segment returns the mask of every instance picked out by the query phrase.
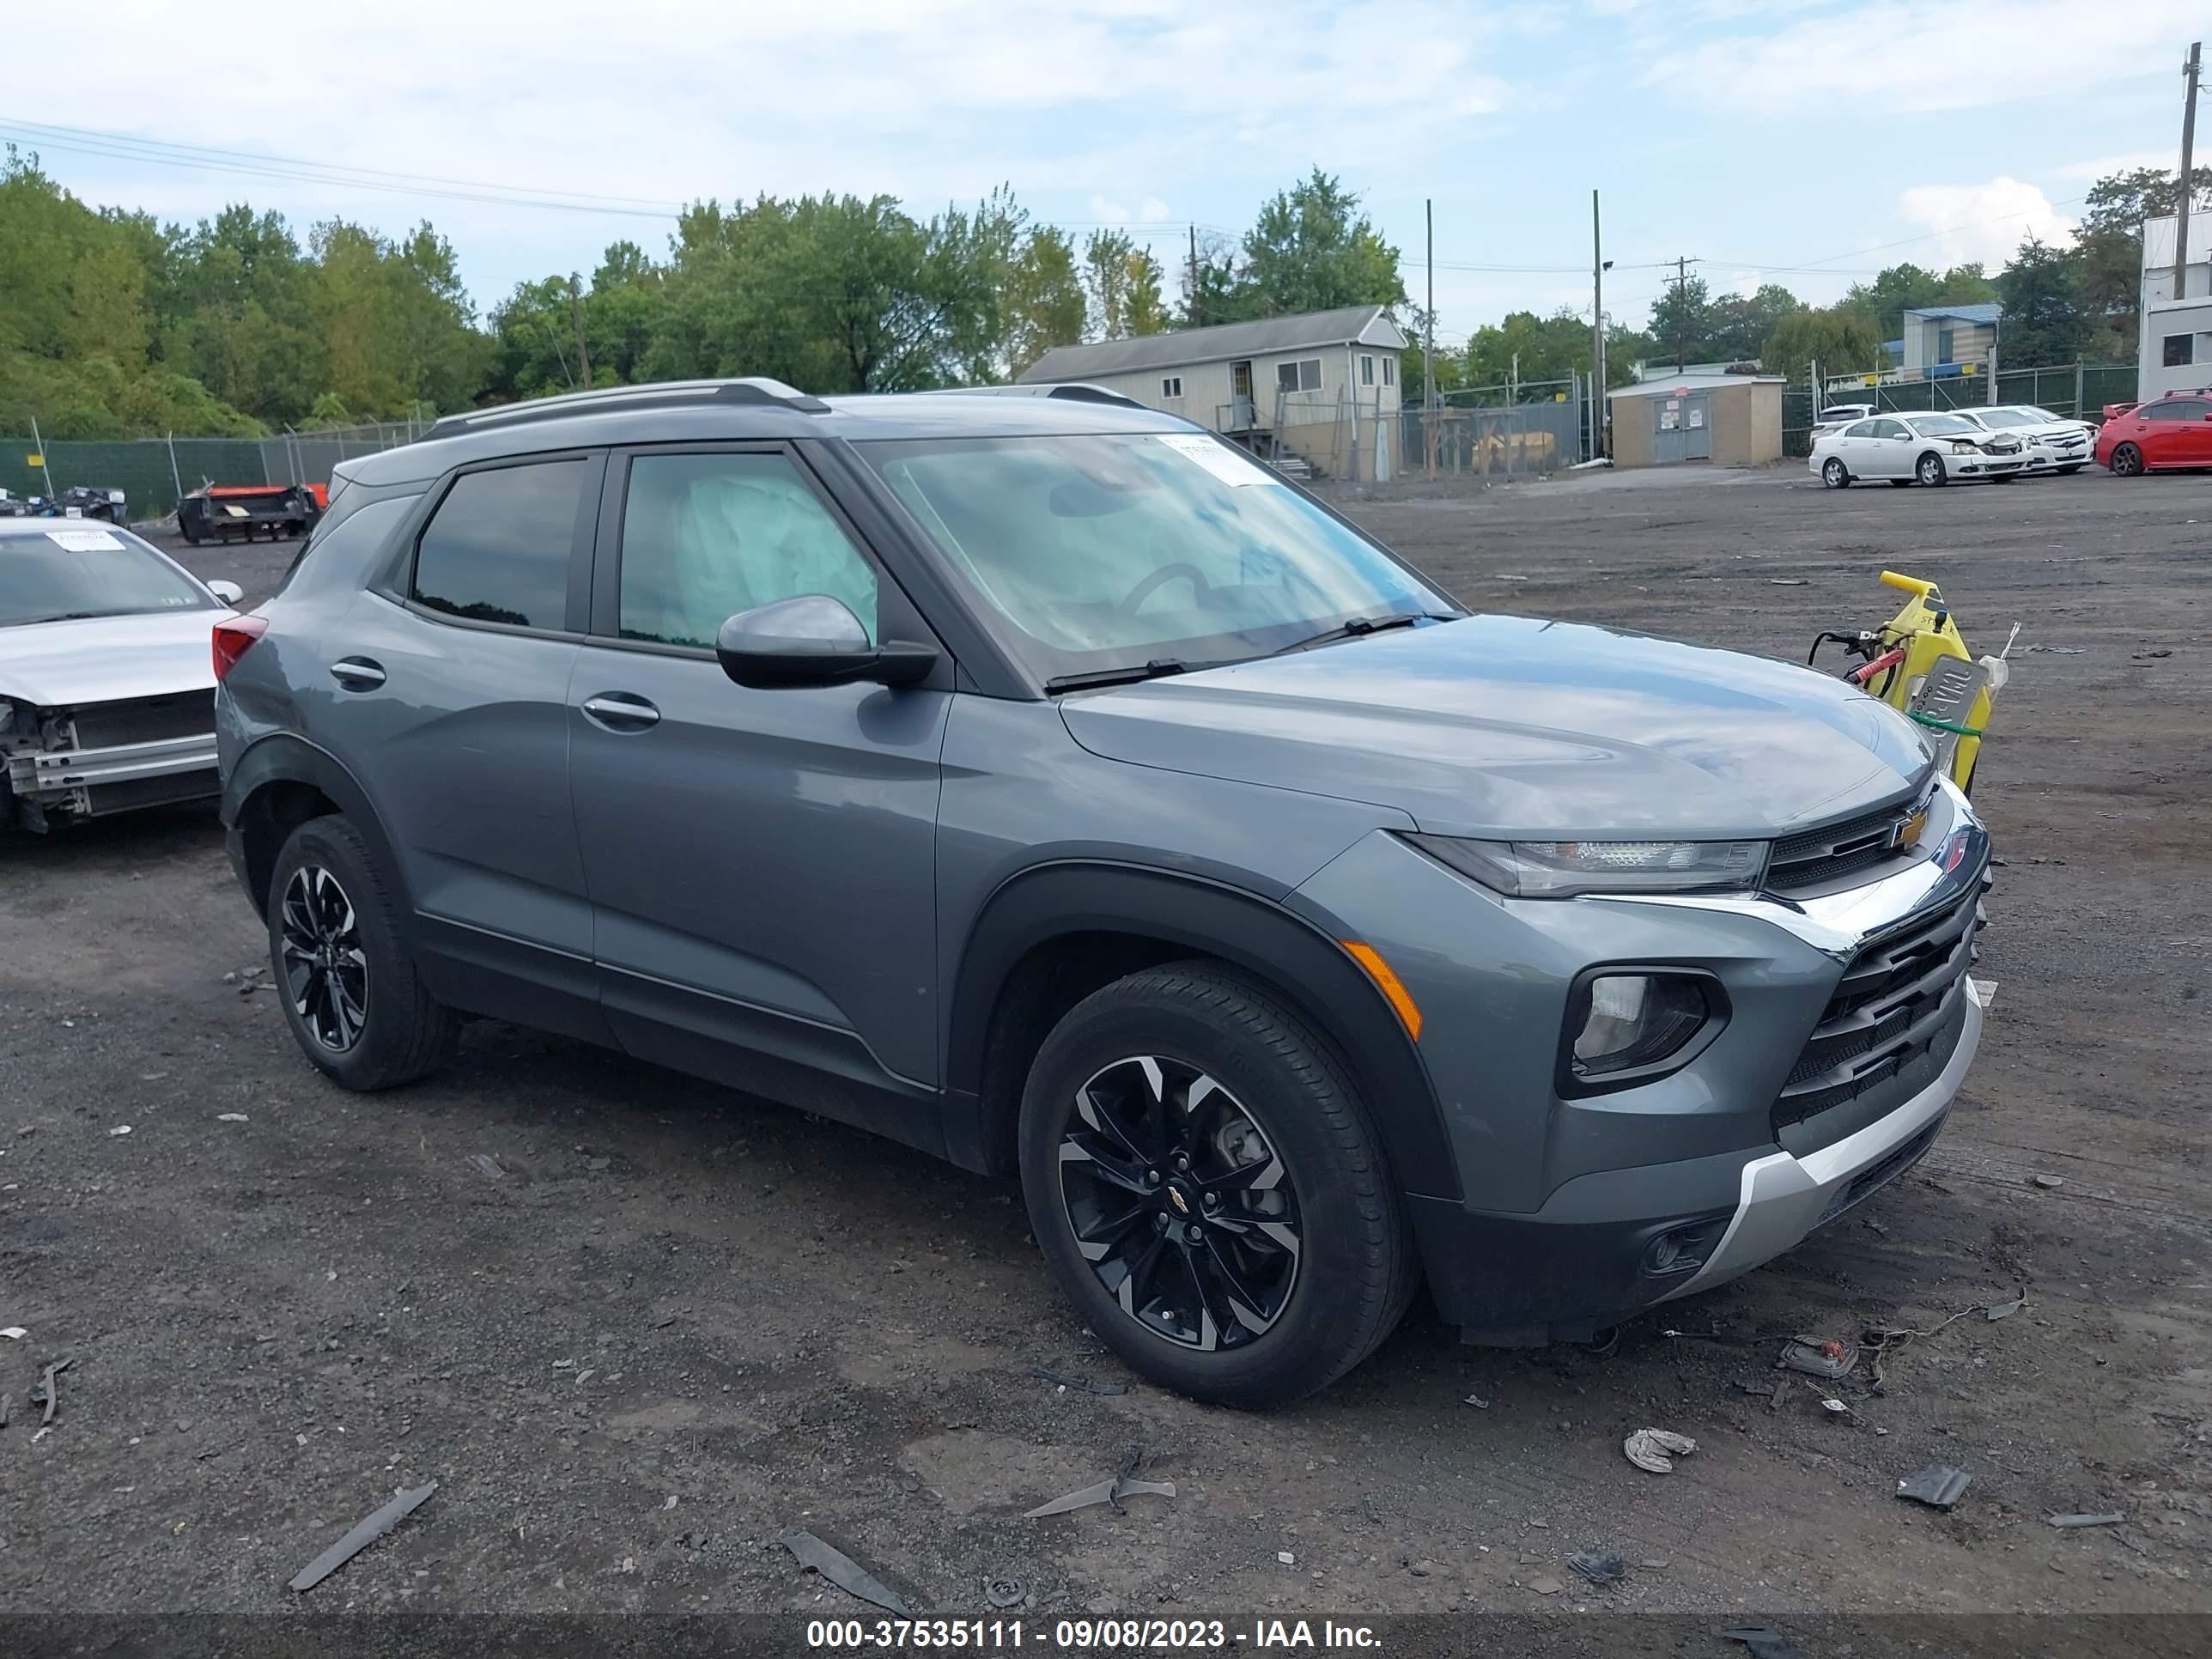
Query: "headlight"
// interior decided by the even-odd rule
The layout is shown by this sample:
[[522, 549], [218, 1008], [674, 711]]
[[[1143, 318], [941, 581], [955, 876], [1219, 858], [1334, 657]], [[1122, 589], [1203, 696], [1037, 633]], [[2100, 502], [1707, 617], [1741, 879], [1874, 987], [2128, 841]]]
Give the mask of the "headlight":
[[1407, 839], [1446, 866], [1503, 895], [1519, 897], [1566, 897], [1582, 894], [1678, 892], [1750, 888], [1757, 884], [1765, 868], [1769, 843], [1759, 842], [1624, 841], [1615, 842], [1499, 842], [1413, 835]]
[[1969, 454], [1973, 453], [1977, 447], [1971, 440], [1953, 440], [1950, 449], [1954, 454]]
[[1582, 981], [1569, 1000], [1565, 1029], [1568, 1048], [1566, 1065], [1570, 1083], [1624, 1082], [1631, 1073], [1644, 1073], [1683, 1054], [1720, 1012], [1718, 985], [1701, 976], [1686, 974], [1606, 972]]

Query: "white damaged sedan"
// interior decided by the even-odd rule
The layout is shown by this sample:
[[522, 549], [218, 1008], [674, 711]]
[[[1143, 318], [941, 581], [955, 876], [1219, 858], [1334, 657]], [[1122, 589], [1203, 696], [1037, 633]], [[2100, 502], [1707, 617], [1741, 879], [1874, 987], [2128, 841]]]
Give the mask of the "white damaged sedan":
[[1900, 488], [1914, 483], [1939, 487], [1954, 478], [2005, 480], [2019, 476], [2030, 465], [2027, 445], [2011, 432], [1989, 430], [1971, 421], [1947, 413], [1896, 413], [1862, 420], [1815, 438], [1808, 466], [1829, 489], [1842, 489], [1863, 479], [1881, 479]]
[[0, 827], [44, 830], [74, 821], [149, 805], [211, 798], [217, 793], [211, 629], [242, 597], [233, 583], [204, 583], [125, 529], [82, 520], [0, 520]]

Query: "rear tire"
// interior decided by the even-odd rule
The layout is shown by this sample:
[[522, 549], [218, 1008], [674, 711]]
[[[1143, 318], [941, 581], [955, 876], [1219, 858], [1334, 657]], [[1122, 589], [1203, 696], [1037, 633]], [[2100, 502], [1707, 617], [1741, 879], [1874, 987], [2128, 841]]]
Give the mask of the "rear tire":
[[2146, 470], [2142, 451], [2133, 443], [2122, 443], [2114, 451], [2108, 466], [2115, 477], [2130, 477], [2142, 476]]
[[1141, 971], [1097, 991], [1069, 1012], [1045, 1041], [1030, 1070], [1019, 1117], [1020, 1168], [1031, 1227], [1054, 1277], [1085, 1322], [1132, 1368], [1155, 1382], [1204, 1401], [1247, 1408], [1283, 1405], [1324, 1387], [1363, 1361], [1401, 1321], [1417, 1285], [1417, 1261], [1398, 1191], [1371, 1121], [1329, 1045], [1269, 994], [1231, 970], [1194, 961]]
[[1838, 457], [1832, 457], [1824, 463], [1820, 476], [1825, 487], [1831, 489], [1842, 489], [1849, 487], [1853, 480], [1844, 463]]
[[305, 1056], [329, 1078], [348, 1089], [368, 1091], [411, 1083], [436, 1068], [452, 1052], [458, 1029], [456, 1018], [425, 992], [404, 945], [397, 894], [358, 830], [342, 815], [310, 819], [295, 829], [277, 856], [270, 880], [267, 922], [273, 988], [283, 1000], [286, 1019]]
[[1948, 483], [1948, 471], [1941, 458], [1932, 453], [1923, 455], [1916, 465], [1915, 479], [1920, 484], [1929, 487], [1942, 487]]

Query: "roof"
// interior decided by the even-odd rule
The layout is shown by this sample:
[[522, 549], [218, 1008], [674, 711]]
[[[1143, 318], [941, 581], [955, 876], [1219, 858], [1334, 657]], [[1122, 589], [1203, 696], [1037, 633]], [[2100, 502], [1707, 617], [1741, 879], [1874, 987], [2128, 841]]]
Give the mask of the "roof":
[[456, 465], [507, 456], [637, 442], [829, 438], [860, 442], [881, 440], [1188, 431], [1197, 429], [1181, 417], [1127, 403], [1046, 396], [964, 395], [956, 392], [837, 396], [821, 400], [797, 393], [732, 399], [715, 394], [734, 382], [690, 382], [665, 386], [612, 389], [478, 412], [491, 418], [474, 426], [458, 417], [416, 442], [343, 461], [343, 476], [369, 488], [433, 480]]
[[1402, 349], [1407, 337], [1378, 304], [1290, 315], [1091, 343], [1051, 348], [1019, 378], [1022, 382], [1094, 380], [1101, 376], [1226, 360], [1276, 355], [1312, 347], [1365, 343], [1394, 350]]
[[1608, 394], [1611, 398], [1667, 397], [1683, 390], [1695, 392], [1744, 384], [1786, 385], [1784, 376], [1687, 373], [1676, 377], [1644, 381], [1613, 389]]
[[1996, 325], [2000, 321], [2002, 307], [2000, 302], [1977, 302], [1954, 306], [1941, 306], [1924, 307], [1905, 307], [1903, 317], [1926, 320], [1949, 319], [1984, 326]]

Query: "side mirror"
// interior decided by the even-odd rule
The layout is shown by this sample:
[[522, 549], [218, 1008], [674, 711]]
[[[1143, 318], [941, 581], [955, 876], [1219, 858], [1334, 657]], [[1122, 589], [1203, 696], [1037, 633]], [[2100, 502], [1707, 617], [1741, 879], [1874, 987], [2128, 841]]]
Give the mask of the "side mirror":
[[896, 641], [872, 643], [862, 623], [842, 602], [825, 595], [808, 594], [772, 603], [730, 617], [717, 632], [716, 653], [725, 672], [735, 684], [754, 689], [823, 686], [871, 681], [891, 686], [909, 684], [928, 676], [939, 656], [934, 647]]
[[237, 584], [226, 580], [210, 580], [204, 585], [217, 599], [234, 607], [241, 602], [244, 597], [242, 588]]

